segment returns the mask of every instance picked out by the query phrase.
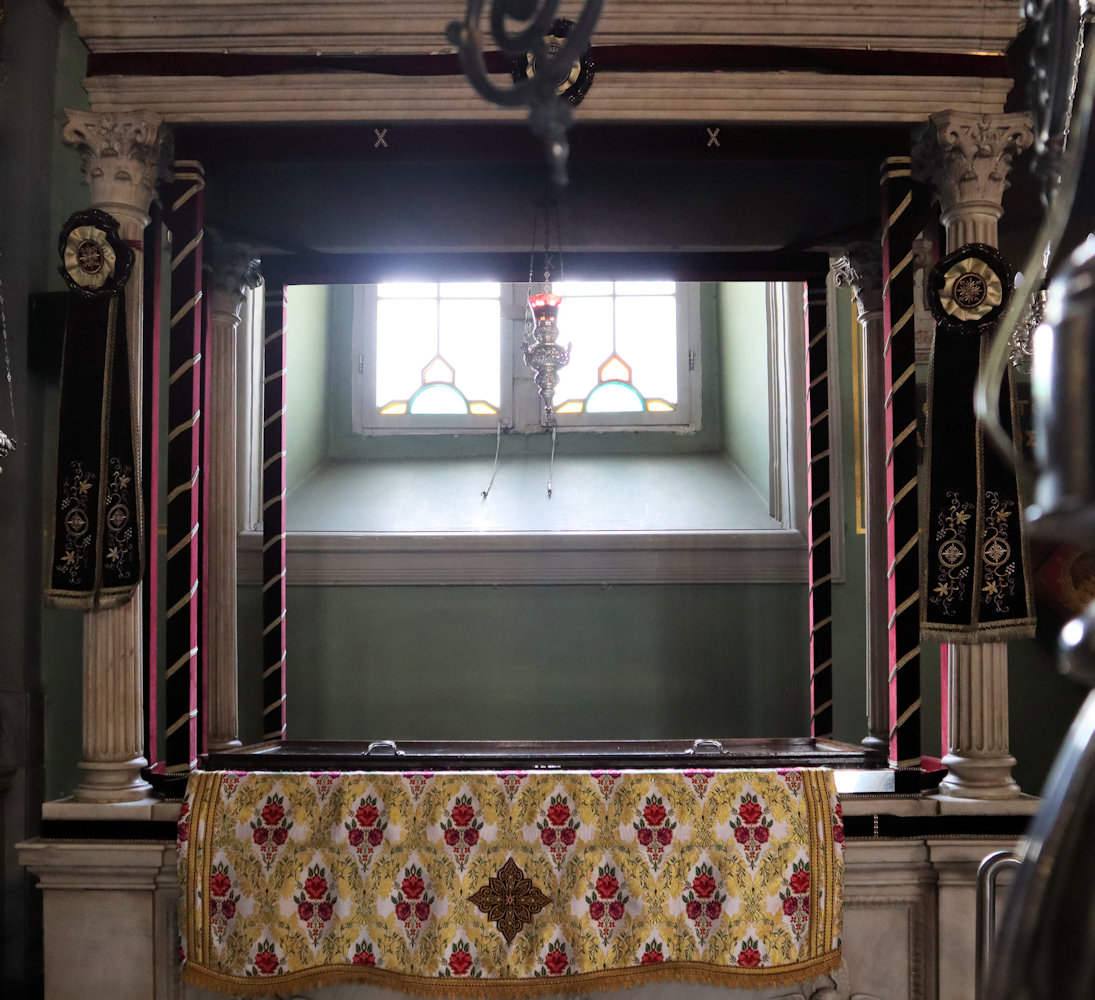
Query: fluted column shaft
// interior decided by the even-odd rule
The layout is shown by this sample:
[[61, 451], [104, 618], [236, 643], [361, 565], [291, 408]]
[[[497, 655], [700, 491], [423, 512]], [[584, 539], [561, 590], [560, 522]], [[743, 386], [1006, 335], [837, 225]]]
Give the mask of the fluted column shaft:
[[209, 750], [221, 750], [239, 745], [237, 657], [237, 336], [247, 287], [254, 287], [258, 280], [254, 261], [238, 249], [212, 244], [211, 289], [211, 330], [206, 342], [207, 358], [206, 412], [209, 450], [207, 455], [208, 503], [205, 520], [209, 544], [206, 581], [210, 607], [216, 610], [208, 618], [207, 737]]
[[[85, 776], [74, 792], [76, 800], [97, 802], [124, 802], [142, 799], [150, 789], [139, 773], [146, 764], [143, 716], [143, 587], [138, 585], [130, 602], [117, 608], [89, 612], [85, 615], [83, 653], [83, 729], [81, 769]], [[93, 207], [105, 211], [119, 221], [119, 236], [135, 249], [135, 264], [126, 289], [126, 333], [130, 367], [130, 387], [137, 463], [141, 454], [141, 389], [143, 314], [143, 234], [149, 222], [148, 210], [157, 177], [159, 152], [164, 132], [161, 117], [144, 112], [126, 116], [67, 111], [62, 140], [80, 153]]]
[[[1005, 799], [1019, 795], [1019, 787], [1010, 774], [1016, 761], [1009, 751], [1007, 644], [990, 642], [974, 645], [944, 643], [941, 660], [944, 689], [946, 753], [942, 762], [950, 769], [940, 788], [945, 793], [966, 798]], [[1004, 193], [1013, 158], [1032, 143], [1029, 113], [992, 116], [946, 111], [931, 116], [927, 142], [934, 165], [933, 178], [945, 228], [947, 254], [973, 241], [996, 247]]]

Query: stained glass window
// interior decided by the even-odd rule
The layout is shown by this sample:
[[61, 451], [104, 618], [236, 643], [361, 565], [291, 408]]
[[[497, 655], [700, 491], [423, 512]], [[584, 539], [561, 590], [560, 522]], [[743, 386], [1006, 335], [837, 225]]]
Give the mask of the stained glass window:
[[[357, 287], [355, 329], [358, 377], [354, 390], [358, 429], [364, 433], [496, 429], [498, 425], [529, 434], [542, 429], [542, 407], [522, 356], [529, 289], [528, 283], [397, 282]], [[561, 427], [697, 426], [698, 391], [690, 393], [689, 360], [698, 341], [698, 286], [665, 281], [556, 281], [552, 290], [564, 296], [559, 315], [560, 344], [570, 344], [570, 362], [562, 369], [553, 402]]]
[[558, 414], [657, 412], [674, 412], [678, 396], [678, 362], [676, 285], [673, 281], [557, 282], [553, 290], [564, 296], [559, 315], [560, 339], [571, 343], [570, 362], [561, 372], [555, 397]]
[[501, 357], [500, 284], [496, 283], [392, 283], [377, 285], [375, 399], [379, 415], [497, 414], [501, 403]]

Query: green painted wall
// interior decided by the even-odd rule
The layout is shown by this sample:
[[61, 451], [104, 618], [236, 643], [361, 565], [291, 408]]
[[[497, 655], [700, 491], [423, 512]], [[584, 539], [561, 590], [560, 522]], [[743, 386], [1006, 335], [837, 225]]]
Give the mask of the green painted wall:
[[[801, 586], [711, 586], [399, 587], [290, 587], [288, 593], [289, 733], [293, 738], [530, 738], [563, 739], [784, 736], [805, 734], [808, 718], [805, 632], [787, 623], [805, 621], [805, 594]], [[241, 648], [241, 719], [258, 718], [260, 604], [258, 587], [241, 588], [240, 612]]]
[[766, 502], [770, 501], [767, 357], [768, 351], [767, 292], [765, 283], [724, 283], [718, 285], [719, 356], [721, 428], [724, 450], [752, 483]]
[[331, 290], [326, 286], [290, 286], [287, 291], [289, 326], [286, 341], [286, 364], [293, 377], [286, 379], [286, 486], [289, 493], [313, 472], [327, 457], [328, 439], [327, 420], [328, 344], [331, 321]]

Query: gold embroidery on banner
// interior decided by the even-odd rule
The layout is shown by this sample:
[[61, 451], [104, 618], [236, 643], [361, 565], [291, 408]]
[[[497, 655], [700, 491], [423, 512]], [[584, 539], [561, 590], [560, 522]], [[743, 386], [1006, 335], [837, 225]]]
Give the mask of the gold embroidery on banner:
[[958, 613], [953, 603], [964, 598], [969, 576], [967, 535], [973, 511], [973, 502], [962, 499], [956, 491], [948, 491], [946, 495], [948, 506], [937, 514], [937, 529], [936, 534], [938, 567], [936, 576], [937, 582], [928, 600], [938, 607], [943, 615], [952, 616]]
[[1012, 548], [1009, 538], [1009, 520], [1015, 509], [1014, 501], [1001, 498], [997, 492], [989, 490], [985, 494], [985, 507], [983, 553], [983, 575], [982, 596], [983, 604], [991, 606], [996, 612], [1007, 613], [1010, 609], [1010, 598], [1014, 595], [1016, 584], [1015, 577], [1016, 563], [1012, 556]]

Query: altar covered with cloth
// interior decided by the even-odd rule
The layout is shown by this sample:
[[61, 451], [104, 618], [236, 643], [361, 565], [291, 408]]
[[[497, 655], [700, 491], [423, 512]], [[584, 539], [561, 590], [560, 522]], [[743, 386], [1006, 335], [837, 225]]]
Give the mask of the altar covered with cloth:
[[769, 770], [669, 770], [482, 772], [197, 772], [191, 776], [179, 824], [180, 928], [185, 980], [232, 995], [260, 995], [327, 983], [363, 982], [427, 996], [536, 995], [676, 980], [744, 987], [784, 986], [822, 974], [839, 965], [843, 877], [843, 824], [831, 773], [819, 768]]

